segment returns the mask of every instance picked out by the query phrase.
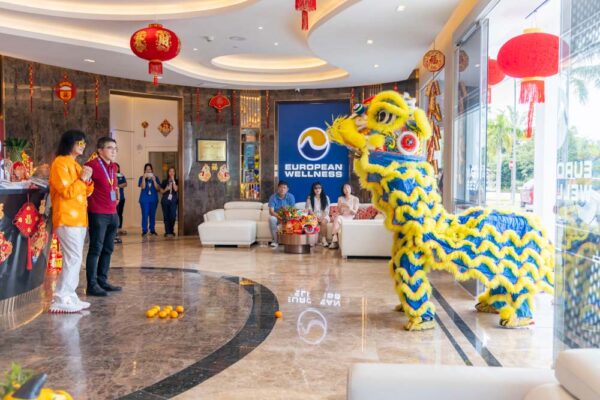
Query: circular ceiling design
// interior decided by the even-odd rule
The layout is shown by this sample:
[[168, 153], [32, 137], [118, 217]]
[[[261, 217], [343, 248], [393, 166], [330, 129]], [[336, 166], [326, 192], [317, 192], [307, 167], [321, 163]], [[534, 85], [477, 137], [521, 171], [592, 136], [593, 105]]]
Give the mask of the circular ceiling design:
[[125, 2], [121, 0], [93, 0], [89, 1], [69, 0], [30, 0], [26, 3], [21, 0], [4, 0], [0, 2], [0, 7], [11, 10], [30, 13], [75, 18], [105, 20], [144, 20], [184, 18], [203, 16], [227, 11], [254, 3], [258, 0], [131, 0]]
[[237, 71], [259, 72], [268, 73], [276, 73], [311, 70], [327, 66], [327, 62], [321, 59], [313, 57], [291, 56], [283, 56], [271, 54], [237, 54], [233, 55], [226, 55], [213, 58], [211, 62], [214, 66], [225, 69]]

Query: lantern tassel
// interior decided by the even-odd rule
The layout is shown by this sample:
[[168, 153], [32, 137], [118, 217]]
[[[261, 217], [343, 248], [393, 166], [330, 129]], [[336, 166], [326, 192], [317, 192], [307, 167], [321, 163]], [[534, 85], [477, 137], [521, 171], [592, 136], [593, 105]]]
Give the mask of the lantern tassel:
[[491, 86], [488, 85], [487, 96], [487, 103], [490, 104], [492, 103], [492, 90]]
[[149, 62], [149, 74], [154, 75], [153, 83], [154, 87], [158, 85], [158, 76], [163, 74], [163, 66], [161, 61], [157, 60], [153, 60]]
[[315, 11], [317, 7], [316, 0], [295, 0], [295, 9], [298, 11], [302, 10], [303, 11]]
[[525, 79], [521, 81], [520, 93], [520, 97], [519, 101], [521, 104], [525, 104], [533, 102], [538, 103], [545, 103], [545, 98], [544, 81], [540, 79]]
[[309, 26], [308, 15], [308, 11], [302, 11], [302, 25], [301, 29], [304, 31], [308, 30]]
[[532, 138], [533, 134], [533, 123], [535, 107], [535, 102], [531, 101], [529, 104], [529, 107], [527, 117], [527, 126], [524, 135], [525, 138], [528, 139]]
[[28, 271], [31, 271], [32, 269], [32, 259], [31, 240], [29, 236], [27, 239], [27, 262], [26, 267]]
[[158, 75], [154, 75], [153, 81], [153, 85], [156, 86], [158, 86]]

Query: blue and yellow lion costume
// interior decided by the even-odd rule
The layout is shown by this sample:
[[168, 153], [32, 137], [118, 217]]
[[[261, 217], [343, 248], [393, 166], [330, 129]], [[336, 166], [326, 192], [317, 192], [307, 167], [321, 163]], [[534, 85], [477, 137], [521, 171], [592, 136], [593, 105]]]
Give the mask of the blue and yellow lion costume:
[[539, 291], [553, 293], [554, 271], [554, 250], [539, 222], [530, 215], [474, 207], [459, 215], [450, 214], [443, 208], [432, 168], [422, 155], [431, 133], [431, 128], [423, 111], [411, 105], [396, 91], [384, 91], [375, 96], [366, 110], [360, 103], [351, 116], [337, 118], [328, 129], [328, 135], [333, 142], [347, 146], [355, 154], [354, 171], [359, 177], [362, 186], [371, 192], [373, 205], [386, 214], [385, 226], [395, 234], [390, 267], [402, 308], [409, 318], [405, 330], [423, 330], [434, 328], [435, 306], [430, 300], [431, 286], [427, 274], [432, 269], [448, 270], [457, 280], [477, 279], [488, 289], [480, 297], [476, 309], [482, 312], [499, 313], [501, 327], [514, 328], [532, 325], [533, 296]]

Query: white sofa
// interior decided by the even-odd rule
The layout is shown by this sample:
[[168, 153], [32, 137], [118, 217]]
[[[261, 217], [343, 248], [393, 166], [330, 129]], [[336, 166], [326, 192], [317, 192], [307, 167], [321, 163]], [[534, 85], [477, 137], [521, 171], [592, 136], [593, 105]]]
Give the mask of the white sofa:
[[385, 227], [383, 215], [379, 214], [375, 219], [369, 220], [342, 220], [339, 236], [339, 245], [342, 257], [386, 257], [390, 259], [393, 241], [393, 233]]
[[[265, 226], [259, 223], [263, 217], [263, 204], [259, 202], [234, 201], [226, 203], [223, 209], [218, 209], [207, 212], [204, 216], [204, 222], [198, 226], [198, 231], [201, 243], [204, 246], [227, 245], [250, 246], [257, 241], [257, 234], [264, 234]], [[268, 211], [267, 209], [266, 230], [268, 233]], [[270, 232], [268, 235], [270, 241]]]
[[555, 370], [516, 368], [479, 367], [439, 365], [355, 364], [351, 366], [348, 377], [347, 400], [394, 400], [398, 399], [427, 400], [439, 399], [458, 400], [596, 400], [600, 400], [600, 349], [577, 349], [561, 352], [558, 357]]

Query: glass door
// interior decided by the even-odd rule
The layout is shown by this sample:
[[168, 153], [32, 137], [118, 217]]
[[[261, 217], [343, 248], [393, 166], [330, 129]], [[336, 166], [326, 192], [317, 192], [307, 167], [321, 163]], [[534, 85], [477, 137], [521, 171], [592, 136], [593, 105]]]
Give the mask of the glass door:
[[454, 196], [453, 200], [455, 213], [471, 207], [484, 205], [486, 189], [486, 172], [485, 168], [487, 111], [487, 65], [488, 23], [486, 19], [476, 23], [461, 39], [455, 53], [455, 68], [456, 74], [453, 151], [454, 169], [453, 190]]

